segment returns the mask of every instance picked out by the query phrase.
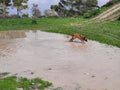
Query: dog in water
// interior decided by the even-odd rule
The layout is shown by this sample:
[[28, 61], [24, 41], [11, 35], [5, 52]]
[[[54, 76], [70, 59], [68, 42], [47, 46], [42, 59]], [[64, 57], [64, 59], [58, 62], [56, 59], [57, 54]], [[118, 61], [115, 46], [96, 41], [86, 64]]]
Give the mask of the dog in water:
[[83, 35], [76, 33], [71, 35], [73, 37], [68, 41], [73, 42], [74, 39], [80, 39], [82, 42], [83, 44], [85, 40], [87, 43], [87, 38]]

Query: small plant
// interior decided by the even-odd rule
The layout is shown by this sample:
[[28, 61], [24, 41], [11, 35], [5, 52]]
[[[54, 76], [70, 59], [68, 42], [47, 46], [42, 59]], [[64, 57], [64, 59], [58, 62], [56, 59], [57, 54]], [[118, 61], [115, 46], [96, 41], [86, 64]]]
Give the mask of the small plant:
[[37, 24], [37, 20], [36, 19], [32, 19], [32, 24]]

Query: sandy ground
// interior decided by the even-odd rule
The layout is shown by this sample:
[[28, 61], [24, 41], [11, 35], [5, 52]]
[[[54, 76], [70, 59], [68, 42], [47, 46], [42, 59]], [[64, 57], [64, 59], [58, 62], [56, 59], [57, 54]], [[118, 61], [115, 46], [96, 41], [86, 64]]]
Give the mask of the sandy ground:
[[24, 76], [30, 78], [39, 77], [45, 80], [49, 81], [53, 83], [54, 87], [60, 87], [64, 88], [58, 90], [120, 90], [120, 48], [114, 47], [99, 43], [94, 41], [88, 40], [88, 42], [84, 44], [80, 43], [79, 40], [75, 40], [78, 42], [68, 42], [69, 38], [66, 37], [68, 36], [63, 35], [38, 31], [35, 32], [31, 31], [26, 32], [22, 31], [13, 31], [11, 35], [11, 32], [1, 32], [0, 35], [0, 72], [10, 72], [11, 74], [15, 74], [19, 76]]

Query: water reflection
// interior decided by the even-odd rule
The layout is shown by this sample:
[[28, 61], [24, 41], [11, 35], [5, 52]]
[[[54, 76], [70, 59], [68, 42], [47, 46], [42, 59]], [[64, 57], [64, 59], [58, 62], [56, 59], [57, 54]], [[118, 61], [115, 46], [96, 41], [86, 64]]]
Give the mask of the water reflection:
[[25, 38], [26, 36], [25, 31], [2, 31], [4, 32], [0, 32], [0, 39], [10, 39], [21, 38]]
[[21, 46], [21, 40], [16, 40], [14, 39], [21, 38], [25, 38], [26, 36], [26, 35], [25, 31], [3, 31], [1, 32], [0, 33], [0, 57], [7, 57], [17, 50], [16, 48]]
[[72, 47], [69, 47], [73, 50], [75, 51], [73, 52], [77, 52], [78, 50], [78, 52], [82, 52], [86, 50], [87, 48], [88, 50], [88, 44], [86, 43], [82, 44], [82, 43], [71, 42], [70, 46]]

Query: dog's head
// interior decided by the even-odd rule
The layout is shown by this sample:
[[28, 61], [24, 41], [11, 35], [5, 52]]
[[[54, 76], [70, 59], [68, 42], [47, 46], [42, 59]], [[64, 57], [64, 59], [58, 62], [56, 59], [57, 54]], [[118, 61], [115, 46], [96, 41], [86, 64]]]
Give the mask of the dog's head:
[[87, 42], [87, 38], [85, 38], [86, 43]]
[[88, 42], [87, 41], [87, 39], [84, 35], [84, 41]]

